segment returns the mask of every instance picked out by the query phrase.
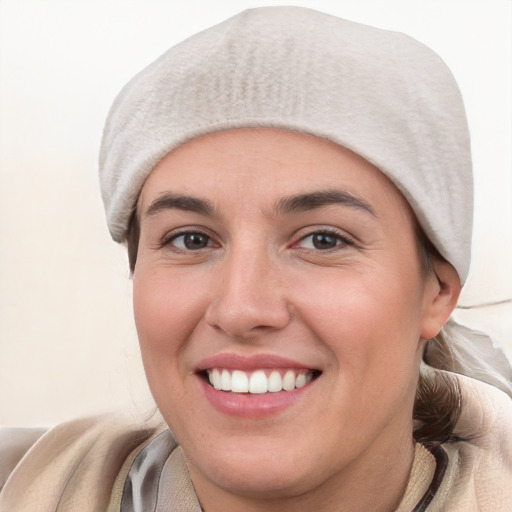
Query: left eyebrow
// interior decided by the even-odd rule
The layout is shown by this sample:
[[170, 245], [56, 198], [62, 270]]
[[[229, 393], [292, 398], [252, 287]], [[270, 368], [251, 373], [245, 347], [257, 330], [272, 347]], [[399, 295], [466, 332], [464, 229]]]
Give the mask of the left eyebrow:
[[348, 192], [335, 189], [331, 189], [323, 191], [319, 191], [283, 198], [278, 201], [275, 207], [275, 212], [282, 215], [302, 212], [334, 204], [338, 204], [360, 210], [368, 213], [377, 218], [378, 217], [374, 209], [364, 200]]

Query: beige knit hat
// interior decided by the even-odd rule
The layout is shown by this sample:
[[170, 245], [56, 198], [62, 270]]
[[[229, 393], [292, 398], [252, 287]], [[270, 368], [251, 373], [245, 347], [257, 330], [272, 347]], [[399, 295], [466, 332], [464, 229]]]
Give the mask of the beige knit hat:
[[456, 269], [463, 283], [469, 270], [473, 210], [472, 181], [469, 136], [460, 92], [448, 68], [433, 51], [405, 35], [362, 25], [312, 10], [295, 7], [267, 7], [246, 11], [175, 46], [137, 75], [125, 86], [113, 104], [106, 123], [100, 157], [100, 178], [108, 225], [113, 239], [119, 242], [125, 240], [128, 223], [144, 181], [159, 160], [176, 147], [195, 137], [216, 131], [244, 127], [273, 127], [295, 130], [331, 140], [361, 155], [389, 177], [410, 203], [427, 236], [439, 251]]

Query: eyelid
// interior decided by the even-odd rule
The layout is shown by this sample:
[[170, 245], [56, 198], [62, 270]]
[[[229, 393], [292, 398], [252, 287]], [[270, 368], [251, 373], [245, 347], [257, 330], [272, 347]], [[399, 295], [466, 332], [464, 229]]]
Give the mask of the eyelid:
[[356, 245], [354, 239], [343, 231], [332, 227], [318, 227], [312, 229], [306, 233], [300, 236], [297, 241], [292, 244], [292, 248], [297, 246], [306, 239], [315, 235], [324, 234], [337, 238], [341, 243], [337, 244], [332, 248], [323, 250], [314, 248], [312, 249], [310, 248], [302, 249], [307, 250], [312, 250], [320, 252], [328, 252], [334, 250], [336, 250], [340, 247], [344, 247]]
[[215, 241], [215, 237], [204, 228], [190, 226], [188, 227], [178, 228], [170, 231], [165, 234], [160, 241], [159, 246], [161, 248], [172, 246], [174, 251], [183, 252], [199, 252], [201, 249], [194, 250], [186, 249], [171, 245], [173, 241], [180, 237], [188, 235], [195, 234], [207, 237], [209, 242], [207, 246], [202, 249], [217, 247], [221, 244]]
[[[291, 245], [292, 248], [307, 250], [311, 250], [317, 252], [327, 252], [344, 247], [354, 246], [356, 243], [355, 239], [344, 231], [330, 226], [313, 226], [306, 228], [302, 228]], [[209, 229], [197, 226], [185, 226], [168, 231], [161, 239], [159, 243], [159, 248], [163, 248], [172, 246], [174, 251], [191, 253], [192, 252], [198, 252], [202, 249], [206, 249], [218, 247], [222, 245], [217, 239], [216, 235], [211, 233]], [[336, 238], [340, 242], [330, 249], [301, 248], [299, 244], [308, 238], [319, 234], [325, 234]], [[197, 234], [208, 238], [208, 245], [203, 248], [199, 248], [195, 250], [173, 246], [172, 241], [178, 238], [190, 234]]]

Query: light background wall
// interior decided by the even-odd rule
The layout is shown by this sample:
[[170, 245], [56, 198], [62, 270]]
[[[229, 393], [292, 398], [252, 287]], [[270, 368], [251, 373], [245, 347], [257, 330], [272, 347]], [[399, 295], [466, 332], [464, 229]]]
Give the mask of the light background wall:
[[[185, 2], [149, 0], [0, 0], [0, 423], [11, 425], [51, 424], [75, 416], [129, 404], [145, 411], [150, 401], [139, 358], [131, 310], [131, 287], [124, 250], [110, 241], [104, 222], [97, 181], [97, 152], [104, 119], [116, 93], [132, 75], [177, 42], [250, 6], [290, 4], [283, 0], [189, 0]], [[476, 183], [476, 209], [473, 268], [460, 304], [467, 305], [496, 301], [512, 297], [512, 118], [512, 2], [508, 0], [296, 0], [293, 4], [319, 9], [353, 20], [408, 33], [436, 50], [453, 70], [465, 98], [473, 142]], [[512, 354], [512, 307], [506, 304], [458, 313], [458, 318], [473, 326], [488, 330]]]

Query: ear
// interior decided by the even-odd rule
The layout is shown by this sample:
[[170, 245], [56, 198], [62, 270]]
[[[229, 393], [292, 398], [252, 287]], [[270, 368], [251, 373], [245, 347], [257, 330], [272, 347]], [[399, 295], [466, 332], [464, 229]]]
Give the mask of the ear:
[[461, 291], [461, 286], [459, 277], [453, 266], [449, 263], [436, 258], [434, 261], [434, 269], [435, 275], [429, 277], [425, 285], [425, 301], [421, 329], [421, 336], [425, 339], [430, 339], [436, 336], [447, 321], [455, 308]]

